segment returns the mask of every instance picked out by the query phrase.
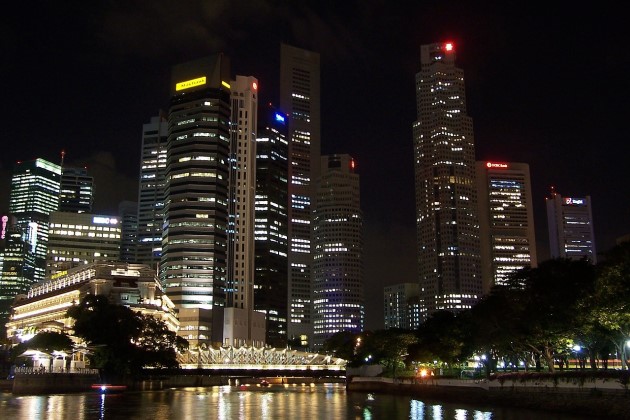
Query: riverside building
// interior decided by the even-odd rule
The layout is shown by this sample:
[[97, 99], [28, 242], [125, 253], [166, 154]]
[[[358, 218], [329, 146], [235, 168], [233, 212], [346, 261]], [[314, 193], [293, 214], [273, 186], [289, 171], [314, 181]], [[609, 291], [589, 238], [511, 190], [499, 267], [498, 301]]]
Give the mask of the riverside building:
[[492, 286], [505, 284], [512, 274], [524, 267], [537, 267], [537, 258], [529, 165], [525, 163], [507, 162], [485, 162], [477, 162], [477, 183], [481, 244], [482, 276], [484, 280], [484, 294], [488, 293]]
[[314, 181], [319, 177], [320, 151], [320, 57], [318, 53], [298, 48], [281, 43], [280, 60], [280, 107], [289, 117], [289, 185], [288, 234], [289, 242], [288, 265], [288, 336], [291, 341], [303, 348], [309, 348], [313, 334], [311, 292], [312, 294], [312, 267], [313, 261], [312, 230], [312, 212], [315, 207], [314, 199], [315, 191]]
[[49, 238], [46, 271], [47, 278], [81, 265], [99, 262], [114, 262], [119, 261], [121, 244], [121, 224], [118, 216], [100, 215], [85, 213], [53, 212], [50, 216]]
[[313, 292], [314, 348], [320, 350], [326, 339], [343, 330], [357, 333], [363, 331], [365, 316], [362, 257], [363, 253], [362, 230], [362, 214], [360, 206], [360, 193], [359, 176], [355, 171], [355, 161], [348, 155], [328, 155], [321, 158], [321, 176], [318, 182], [317, 205], [314, 218], [314, 273]]
[[162, 252], [162, 232], [164, 220], [165, 180], [167, 153], [168, 123], [166, 116], [160, 113], [160, 115], [152, 117], [149, 122], [142, 125], [142, 140], [138, 195], [136, 246], [135, 262], [147, 264], [157, 270]]
[[287, 322], [288, 318], [287, 303], [288, 210], [288, 116], [269, 105], [262, 108], [256, 143], [256, 182], [255, 223], [255, 268], [254, 303], [256, 311], [264, 311], [266, 318], [266, 343], [273, 347], [282, 348], [287, 346]]
[[82, 298], [89, 294], [107, 296], [110, 302], [126, 306], [134, 311], [144, 315], [150, 315], [164, 322], [170, 330], [177, 331], [179, 325], [172, 302], [164, 293], [152, 269], [146, 265], [119, 263], [95, 263], [83, 265], [66, 271], [59, 272], [42, 282], [32, 286], [27, 292], [13, 303], [10, 318], [6, 325], [8, 338], [15, 344], [28, 340], [40, 331], [54, 331], [72, 334], [73, 319], [66, 316], [67, 311], [71, 306], [79, 303]]
[[545, 199], [546, 203], [549, 237], [550, 253], [552, 258], [567, 258], [575, 260], [586, 258], [593, 264], [597, 264], [597, 257], [595, 244], [594, 229], [590, 196], [570, 197], [562, 196], [552, 189], [551, 195]]
[[230, 65], [228, 57], [222, 54], [214, 55], [177, 65], [172, 68], [170, 105], [169, 109], [164, 216], [160, 278], [179, 313], [181, 325], [179, 333], [188, 340], [192, 348], [203, 345], [222, 344], [227, 260], [228, 200], [228, 184], [230, 168], [230, 118], [231, 114]]
[[459, 311], [471, 308], [480, 298], [482, 290], [480, 244], [475, 175], [475, 148], [472, 119], [467, 115], [464, 76], [463, 70], [455, 66], [456, 50], [453, 43], [436, 43], [421, 46], [420, 63], [420, 72], [416, 74], [417, 119], [413, 125], [418, 268], [422, 313], [423, 319], [439, 310]]
[[231, 129], [230, 154], [228, 239], [227, 260], [227, 270], [223, 332], [223, 344], [238, 347], [245, 345], [260, 347], [265, 345], [265, 313], [254, 311], [254, 282], [255, 244], [254, 240], [256, 177], [256, 144], [258, 105], [258, 80], [250, 76], [236, 76], [236, 80], [230, 81], [231, 99]]

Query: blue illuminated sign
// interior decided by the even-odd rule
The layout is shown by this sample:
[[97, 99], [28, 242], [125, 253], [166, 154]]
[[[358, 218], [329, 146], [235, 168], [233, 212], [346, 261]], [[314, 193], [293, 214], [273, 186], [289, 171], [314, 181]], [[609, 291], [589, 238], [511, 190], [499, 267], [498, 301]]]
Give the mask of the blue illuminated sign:
[[275, 113], [275, 120], [278, 122], [285, 123], [285, 117], [278, 113]]

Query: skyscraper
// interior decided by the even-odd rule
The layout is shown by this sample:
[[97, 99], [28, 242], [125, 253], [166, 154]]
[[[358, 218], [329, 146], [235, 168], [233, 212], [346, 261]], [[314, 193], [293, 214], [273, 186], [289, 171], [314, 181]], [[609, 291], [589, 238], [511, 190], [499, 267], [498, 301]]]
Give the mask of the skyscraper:
[[472, 307], [478, 300], [482, 292], [479, 232], [475, 175], [475, 154], [472, 119], [466, 114], [465, 88], [463, 71], [455, 66], [455, 49], [452, 43], [421, 45], [420, 72], [416, 74], [417, 120], [413, 125], [414, 149], [418, 267], [421, 306], [425, 317], [438, 310], [460, 311]]
[[304, 347], [308, 347], [313, 334], [311, 314], [312, 270], [312, 218], [311, 213], [314, 207], [314, 188], [313, 181], [319, 177], [320, 151], [320, 54], [281, 43], [280, 70], [280, 107], [289, 117], [289, 218], [288, 293], [289, 311], [288, 338]]
[[550, 253], [552, 258], [567, 258], [576, 260], [586, 258], [593, 264], [597, 263], [593, 221], [590, 196], [580, 197], [564, 197], [552, 190], [551, 196], [545, 199], [546, 203], [549, 237]]
[[180, 331], [193, 348], [202, 344], [221, 343], [225, 300], [226, 255], [228, 214], [228, 182], [230, 166], [230, 68], [229, 59], [221, 53], [174, 66], [172, 70], [172, 76], [167, 149], [165, 203], [165, 217], [160, 275], [166, 291], [178, 310], [180, 318]]
[[537, 260], [532, 198], [529, 165], [525, 163], [503, 162], [485, 162], [477, 162], [477, 182], [481, 243], [482, 277], [484, 281], [484, 293], [488, 293], [493, 285], [504, 284], [514, 272], [526, 267], [537, 267]]
[[231, 97], [231, 131], [230, 154], [228, 246], [227, 254], [228, 258], [226, 286], [226, 302], [223, 332], [223, 344], [237, 346], [246, 345], [263, 346], [265, 341], [264, 322], [264, 314], [254, 311], [254, 239], [256, 172], [256, 145], [258, 102], [258, 80], [250, 76], [236, 76], [236, 80], [230, 81]]
[[134, 201], [123, 201], [119, 203], [118, 210], [118, 218], [120, 222], [121, 233], [120, 244], [120, 255], [119, 260], [123, 262], [134, 263], [137, 253], [138, 211], [138, 203]]
[[151, 118], [149, 123], [143, 124], [142, 131], [142, 142], [138, 197], [138, 205], [136, 245], [135, 262], [146, 264], [156, 269], [160, 260], [162, 249], [162, 231], [164, 220], [164, 199], [168, 128], [166, 116], [161, 114]]
[[35, 256], [31, 244], [24, 239], [21, 229], [18, 228], [14, 217], [5, 215], [2, 215], [1, 223], [0, 248], [0, 334], [4, 329], [4, 324], [9, 318], [11, 305], [18, 294], [25, 294], [28, 290], [30, 286], [34, 284]]
[[287, 347], [287, 281], [288, 223], [288, 117], [269, 105], [261, 109], [256, 142], [256, 183], [255, 224], [255, 269], [254, 302], [256, 311], [263, 311], [266, 316], [266, 343], [273, 347]]
[[63, 166], [60, 181], [59, 211], [63, 212], [84, 213], [91, 213], [94, 197], [94, 178], [89, 175], [86, 168], [76, 168]]
[[34, 281], [42, 281], [45, 276], [45, 267], [47, 251], [49, 220], [50, 213], [59, 209], [59, 199], [61, 168], [60, 166], [42, 159], [17, 163], [12, 177], [9, 208], [10, 213], [15, 217], [17, 229], [21, 232], [23, 240], [29, 243], [35, 258]]
[[359, 176], [355, 171], [355, 161], [348, 155], [328, 155], [321, 158], [322, 171], [318, 184], [317, 203], [314, 220], [314, 259], [313, 268], [314, 276], [313, 289], [314, 347], [319, 350], [326, 340], [339, 331], [349, 331], [355, 333], [363, 331], [365, 315], [362, 257], [363, 253], [362, 232], [362, 214], [360, 206], [360, 193]]

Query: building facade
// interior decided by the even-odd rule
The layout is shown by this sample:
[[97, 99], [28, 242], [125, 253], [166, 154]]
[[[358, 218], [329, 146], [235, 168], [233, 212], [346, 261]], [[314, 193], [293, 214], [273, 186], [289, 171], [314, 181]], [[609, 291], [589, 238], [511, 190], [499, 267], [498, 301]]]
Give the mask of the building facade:
[[229, 210], [226, 289], [225, 295], [226, 299], [223, 332], [223, 344], [237, 347], [243, 345], [263, 346], [265, 343], [264, 314], [254, 311], [254, 281], [255, 245], [254, 241], [256, 172], [256, 146], [258, 103], [258, 80], [251, 76], [236, 76], [236, 80], [230, 81], [231, 97], [231, 132], [230, 155], [229, 196]]
[[320, 349], [326, 340], [336, 333], [342, 331], [357, 333], [363, 331], [365, 316], [362, 257], [363, 253], [362, 230], [362, 214], [360, 206], [360, 193], [359, 176], [355, 171], [355, 161], [348, 155], [328, 155], [321, 158], [321, 176], [318, 182], [317, 204], [314, 220], [314, 273], [313, 292], [314, 350]]
[[384, 287], [384, 321], [385, 329], [395, 328], [413, 330], [418, 328], [419, 324], [418, 315], [414, 316], [418, 309], [419, 295], [419, 283], [401, 283]]
[[75, 321], [66, 315], [67, 311], [71, 306], [79, 303], [87, 294], [108, 296], [110, 302], [126, 306], [138, 313], [152, 316], [164, 322], [173, 331], [177, 331], [179, 326], [173, 304], [163, 292], [153, 270], [147, 265], [119, 263], [94, 263], [80, 266], [54, 275], [45, 281], [32, 286], [27, 293], [12, 305], [10, 319], [7, 325], [7, 337], [15, 344], [29, 339], [40, 331], [53, 331], [67, 333], [72, 336], [72, 327]]
[[565, 197], [552, 190], [551, 196], [545, 199], [546, 203], [549, 237], [550, 253], [552, 258], [567, 258], [575, 260], [586, 258], [593, 264], [597, 264], [597, 256], [595, 242], [594, 229], [590, 196], [578, 197]]
[[230, 166], [230, 60], [221, 53], [211, 56], [174, 66], [172, 70], [171, 93], [168, 126], [164, 220], [160, 274], [166, 292], [176, 306], [182, 322], [182, 335], [188, 339], [192, 348], [222, 342], [223, 319], [227, 258], [228, 202], [228, 185]]
[[63, 212], [86, 213], [91, 213], [94, 199], [94, 178], [89, 175], [86, 168], [76, 168], [63, 166], [60, 180], [59, 211]]
[[32, 161], [18, 162], [14, 170], [11, 185], [9, 212], [15, 217], [16, 227], [21, 233], [23, 240], [31, 245], [35, 260], [34, 277], [35, 282], [44, 280], [45, 274], [45, 267], [47, 252], [49, 217], [50, 213], [58, 210], [61, 172], [60, 166], [43, 159], [37, 159]]
[[475, 150], [472, 119], [467, 115], [466, 108], [464, 74], [455, 64], [456, 55], [453, 43], [421, 45], [420, 71], [416, 76], [417, 121], [413, 124], [418, 266], [418, 270], [423, 317], [429, 316], [437, 310], [461, 311], [472, 307], [482, 295], [481, 262], [475, 174]]
[[147, 264], [157, 269], [160, 261], [162, 250], [162, 230], [164, 221], [165, 179], [167, 152], [168, 124], [166, 115], [153, 116], [148, 123], [142, 125], [142, 141], [138, 196], [136, 251], [134, 260], [139, 263]]
[[477, 183], [481, 244], [482, 276], [484, 283], [484, 294], [488, 293], [492, 286], [504, 284], [517, 271], [526, 267], [537, 268], [537, 258], [529, 164], [524, 163], [506, 162], [485, 162], [477, 162]]
[[30, 243], [23, 237], [22, 232], [16, 224], [15, 218], [9, 215], [3, 214], [1, 218], [0, 253], [0, 324], [1, 322], [0, 330], [9, 317], [11, 304], [18, 295], [26, 293], [30, 286], [34, 284], [35, 256]]
[[120, 260], [121, 237], [121, 223], [118, 216], [98, 215], [87, 213], [53, 212], [50, 216], [50, 220], [46, 274], [47, 278], [81, 265], [99, 262], [116, 262]]
[[289, 305], [288, 334], [290, 340], [302, 348], [309, 348], [313, 332], [311, 312], [312, 274], [313, 251], [312, 242], [312, 212], [314, 208], [315, 185], [313, 181], [319, 177], [320, 153], [320, 57], [318, 53], [298, 48], [281, 43], [280, 60], [280, 107], [289, 117], [289, 225], [288, 230], [289, 244], [288, 267], [288, 299]]
[[264, 311], [266, 318], [266, 343], [273, 347], [282, 348], [287, 346], [287, 330], [288, 310], [287, 299], [288, 295], [287, 282], [288, 229], [288, 116], [269, 105], [261, 109], [257, 138], [256, 167], [255, 239], [255, 266], [254, 303], [256, 311]]

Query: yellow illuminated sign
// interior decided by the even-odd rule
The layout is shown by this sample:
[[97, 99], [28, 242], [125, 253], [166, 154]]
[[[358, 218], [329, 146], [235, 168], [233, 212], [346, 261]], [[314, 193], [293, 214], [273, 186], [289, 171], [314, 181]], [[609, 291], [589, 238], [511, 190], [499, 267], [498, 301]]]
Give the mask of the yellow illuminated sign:
[[51, 280], [53, 280], [61, 277], [67, 275], [67, 271], [65, 269], [64, 271], [60, 271], [51, 275]]
[[204, 76], [205, 77], [201, 77], [177, 83], [176, 86], [176, 91], [184, 90], [190, 88], [198, 86], [205, 85], [206, 83], [206, 77]]
[[230, 84], [224, 81], [221, 82], [223, 86], [229, 89], [230, 89]]

